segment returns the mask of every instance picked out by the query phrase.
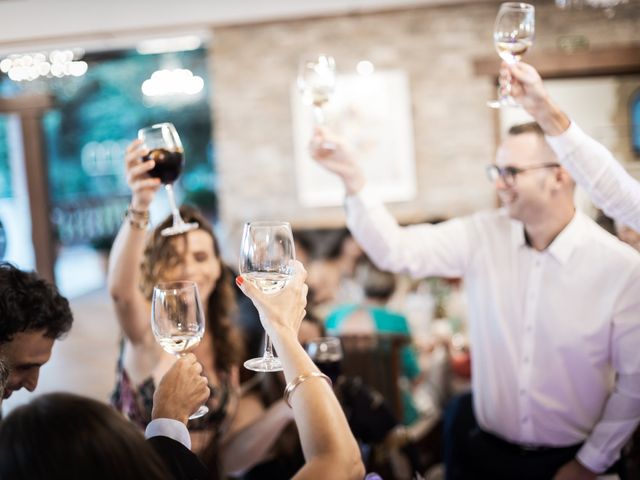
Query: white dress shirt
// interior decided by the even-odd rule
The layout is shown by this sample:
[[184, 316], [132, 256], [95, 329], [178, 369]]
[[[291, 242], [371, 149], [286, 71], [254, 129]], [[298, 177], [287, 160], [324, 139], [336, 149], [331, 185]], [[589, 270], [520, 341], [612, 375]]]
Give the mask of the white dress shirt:
[[191, 439], [187, 427], [181, 422], [175, 419], [163, 418], [159, 418], [151, 421], [147, 426], [145, 430], [145, 438], [148, 439], [157, 436], [163, 436], [168, 437], [184, 445], [187, 449], [191, 449]]
[[513, 443], [542, 446], [567, 446], [585, 442], [578, 455], [581, 462], [596, 472], [603, 471], [617, 459], [621, 447], [632, 433], [640, 418], [640, 254], [604, 231], [582, 213], [578, 213], [546, 250], [539, 252], [526, 245], [523, 224], [511, 219], [501, 210], [480, 213], [434, 225], [400, 227], [384, 206], [372, 198], [366, 187], [358, 195], [347, 198], [347, 224], [355, 238], [379, 268], [421, 276], [463, 277], [468, 298], [475, 414], [481, 427]]
[[546, 140], [558, 157], [560, 162], [570, 173], [578, 185], [585, 189], [596, 206], [601, 209], [610, 217], [640, 232], [640, 183], [629, 175], [608, 149], [584, 133], [573, 121], [569, 128], [559, 136], [545, 136]]

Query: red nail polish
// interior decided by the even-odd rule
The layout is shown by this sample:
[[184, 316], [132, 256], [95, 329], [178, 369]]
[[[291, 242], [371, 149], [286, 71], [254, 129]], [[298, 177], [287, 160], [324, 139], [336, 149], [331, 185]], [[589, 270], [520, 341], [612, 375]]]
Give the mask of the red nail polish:
[[243, 283], [243, 277], [239, 275], [236, 278], [236, 284], [240, 287]]

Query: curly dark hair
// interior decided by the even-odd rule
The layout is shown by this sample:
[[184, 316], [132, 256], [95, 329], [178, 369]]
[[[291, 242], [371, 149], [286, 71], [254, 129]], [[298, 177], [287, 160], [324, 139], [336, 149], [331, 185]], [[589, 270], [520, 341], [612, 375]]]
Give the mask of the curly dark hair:
[[[214, 252], [220, 263], [221, 275], [208, 299], [202, 299], [208, 303], [206, 326], [212, 333], [216, 367], [222, 371], [230, 371], [231, 367], [239, 365], [244, 356], [243, 342], [239, 331], [231, 320], [231, 314], [235, 306], [235, 298], [233, 288], [233, 279], [229, 270], [221, 262], [219, 244], [210, 224], [198, 210], [188, 205], [183, 205], [180, 209], [180, 214], [185, 222], [197, 222], [200, 229], [210, 235], [213, 240]], [[161, 230], [171, 225], [173, 221], [171, 214], [153, 231], [147, 243], [141, 268], [141, 288], [147, 299], [151, 300], [154, 285], [160, 280], [160, 274], [163, 269], [177, 265], [183, 260], [176, 250], [174, 239], [181, 239], [186, 243], [186, 236], [165, 237], [161, 235]]]
[[0, 262], [0, 325], [0, 344], [9, 343], [18, 332], [45, 330], [45, 336], [57, 340], [71, 329], [73, 318], [67, 299], [60, 294], [55, 286], [40, 278], [33, 272], [24, 272], [8, 262]]

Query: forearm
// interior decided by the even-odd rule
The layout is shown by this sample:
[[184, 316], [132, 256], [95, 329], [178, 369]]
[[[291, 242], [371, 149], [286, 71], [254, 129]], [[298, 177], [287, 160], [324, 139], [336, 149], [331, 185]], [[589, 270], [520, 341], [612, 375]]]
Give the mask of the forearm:
[[347, 225], [356, 240], [371, 259], [379, 268], [397, 273], [406, 273], [415, 278], [430, 276], [439, 276], [456, 277], [462, 275], [466, 258], [470, 251], [467, 230], [462, 219], [457, 219], [437, 225], [424, 224], [407, 227], [401, 227], [387, 209], [375, 199], [371, 193], [365, 190], [357, 196], [348, 197], [346, 203]]
[[109, 257], [108, 282], [108, 288], [115, 305], [117, 316], [127, 338], [135, 343], [142, 339], [149, 330], [147, 301], [140, 289], [140, 267], [145, 246], [146, 230], [132, 226], [127, 218], [125, 219], [115, 240]]
[[[323, 379], [313, 377], [300, 384], [292, 393], [290, 401], [300, 436], [302, 446], [306, 461], [312, 466], [320, 458], [328, 459], [328, 463], [336, 467], [339, 471], [360, 473], [360, 453], [356, 442], [351, 433], [342, 409], [329, 385]], [[300, 375], [312, 372], [319, 372], [317, 368], [302, 348], [293, 332], [271, 335], [274, 345], [282, 361], [286, 380], [290, 382]], [[301, 470], [302, 478], [311, 478]]]
[[618, 163], [613, 155], [606, 147], [587, 135], [576, 124], [571, 124], [569, 129], [560, 136], [547, 136], [547, 141], [555, 152], [560, 162], [571, 174], [577, 184], [584, 188], [594, 203], [608, 215], [618, 221], [626, 224], [640, 231], [640, 184]]
[[221, 456], [224, 464], [224, 470], [230, 474], [241, 474], [255, 465], [263, 461], [282, 431], [292, 420], [289, 408], [284, 402], [280, 401], [274, 404], [267, 410], [258, 419], [234, 434], [223, 444]]
[[553, 136], [560, 135], [568, 129], [571, 123], [568, 117], [548, 96], [536, 103], [536, 105], [528, 109], [528, 113], [530, 113], [534, 119], [540, 126], [546, 135]]
[[585, 466], [595, 473], [604, 471], [616, 461], [622, 448], [640, 423], [640, 397], [637, 391], [632, 396], [627, 393], [623, 393], [617, 390], [609, 397], [601, 418], [595, 426], [587, 440], [577, 455], [577, 459]]

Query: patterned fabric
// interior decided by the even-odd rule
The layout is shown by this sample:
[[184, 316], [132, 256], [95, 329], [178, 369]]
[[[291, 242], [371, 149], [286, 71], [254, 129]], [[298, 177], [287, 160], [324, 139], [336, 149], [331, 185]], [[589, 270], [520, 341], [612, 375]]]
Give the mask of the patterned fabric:
[[[149, 377], [139, 385], [135, 387], [124, 368], [121, 351], [118, 368], [117, 382], [110, 401], [114, 407], [142, 429], [146, 428], [151, 419], [153, 396], [155, 392], [155, 385], [153, 379]], [[229, 373], [219, 373], [220, 386], [209, 385], [211, 392], [208, 402], [209, 412], [202, 417], [189, 421], [188, 426], [190, 430], [197, 430], [212, 429], [216, 432], [220, 431], [222, 424], [227, 417], [230, 397], [232, 392]]]

